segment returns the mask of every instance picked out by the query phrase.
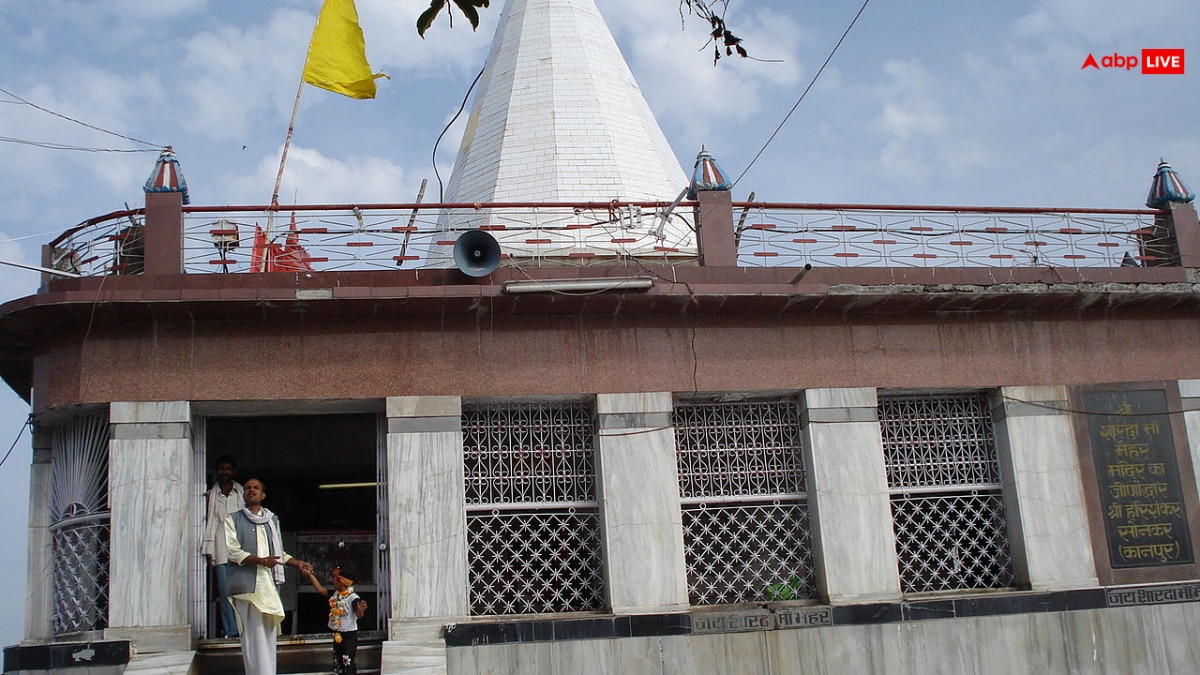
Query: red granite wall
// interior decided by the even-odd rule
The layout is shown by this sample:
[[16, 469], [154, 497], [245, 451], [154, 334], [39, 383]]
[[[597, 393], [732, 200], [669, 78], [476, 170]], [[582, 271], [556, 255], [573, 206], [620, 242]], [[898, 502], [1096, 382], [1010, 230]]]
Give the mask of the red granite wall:
[[83, 402], [123, 400], [216, 400], [374, 398], [395, 395], [513, 396], [604, 392], [761, 390], [867, 386], [907, 388], [1099, 383], [1200, 377], [1200, 322], [1188, 316], [1075, 314], [1055, 316], [995, 311], [987, 314], [857, 317], [741, 315], [709, 316], [500, 317], [270, 321], [124, 321], [93, 326], [87, 336], [69, 332], [55, 337], [35, 362], [35, 410]]

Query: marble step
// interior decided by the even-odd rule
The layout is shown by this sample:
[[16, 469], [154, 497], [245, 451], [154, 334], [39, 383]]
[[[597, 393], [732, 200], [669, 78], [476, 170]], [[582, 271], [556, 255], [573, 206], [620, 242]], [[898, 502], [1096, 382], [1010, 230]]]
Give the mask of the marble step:
[[[303, 636], [291, 638], [280, 637], [277, 649], [277, 663], [279, 675], [305, 675], [328, 674], [332, 672], [332, 641], [329, 634], [318, 636]], [[201, 642], [196, 665], [196, 675], [213, 675], [242, 671], [242, 659], [240, 646], [237, 640], [207, 640]], [[379, 674], [382, 649], [382, 635], [369, 634], [361, 636], [357, 653], [358, 671], [361, 675]]]

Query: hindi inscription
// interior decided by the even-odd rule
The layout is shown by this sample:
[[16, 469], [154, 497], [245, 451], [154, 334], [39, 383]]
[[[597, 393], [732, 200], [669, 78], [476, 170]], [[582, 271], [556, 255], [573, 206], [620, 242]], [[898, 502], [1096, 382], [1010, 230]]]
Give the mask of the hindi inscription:
[[1150, 567], [1193, 563], [1193, 553], [1165, 393], [1159, 390], [1091, 392], [1083, 394], [1099, 487], [1111, 565], [1115, 569]]

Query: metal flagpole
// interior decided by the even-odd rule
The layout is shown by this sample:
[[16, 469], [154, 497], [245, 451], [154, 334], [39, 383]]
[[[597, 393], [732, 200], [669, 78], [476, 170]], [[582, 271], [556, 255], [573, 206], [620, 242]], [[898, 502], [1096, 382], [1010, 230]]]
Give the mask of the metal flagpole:
[[294, 129], [304, 84], [303, 75], [298, 87], [281, 157], [280, 163], [267, 216], [267, 222], [264, 239], [267, 246], [263, 251], [256, 272], [265, 272], [269, 262], [269, 244], [272, 236], [274, 216], [279, 206], [278, 199], [290, 144], [294, 133]]
[[304, 84], [303, 75], [297, 91], [297, 92], [282, 153], [281, 160], [271, 200], [271, 208], [274, 209], [278, 208], [278, 198], [290, 143], [294, 134], [294, 128]]

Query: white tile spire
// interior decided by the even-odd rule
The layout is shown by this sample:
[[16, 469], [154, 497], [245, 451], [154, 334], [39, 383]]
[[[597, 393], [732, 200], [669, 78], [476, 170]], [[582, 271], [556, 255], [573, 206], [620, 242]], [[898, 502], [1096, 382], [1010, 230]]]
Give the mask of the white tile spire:
[[[447, 203], [534, 201], [673, 201], [687, 185], [687, 178], [641, 92], [593, 0], [507, 0], [475, 97], [460, 149], [443, 200]], [[663, 233], [676, 244], [695, 250], [690, 230], [683, 226], [685, 232]]]

